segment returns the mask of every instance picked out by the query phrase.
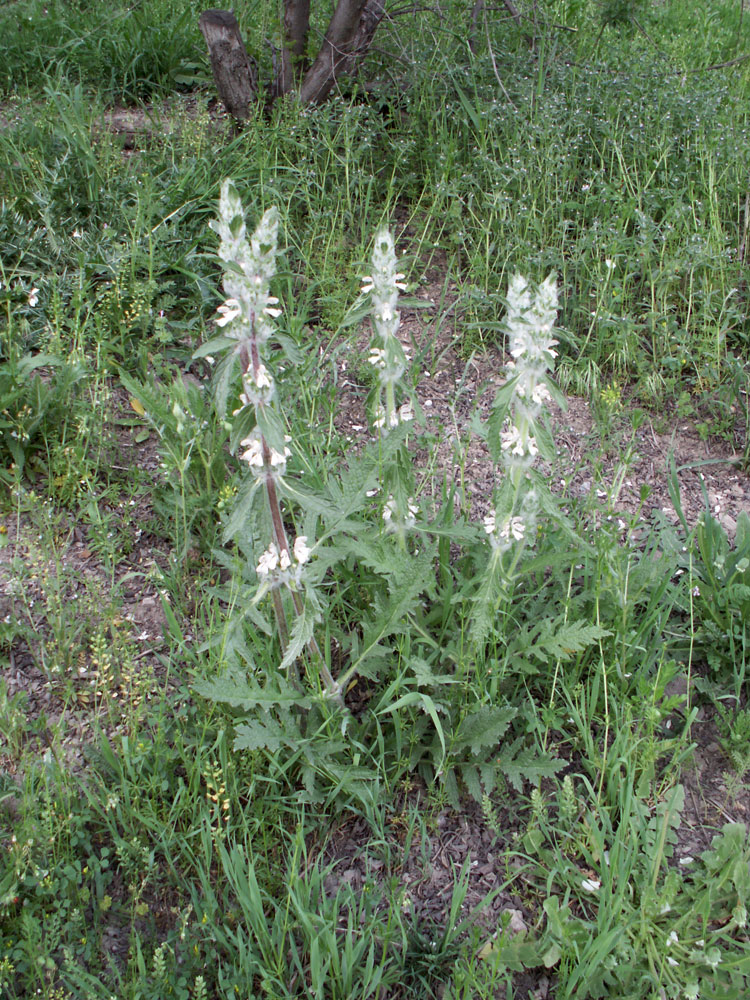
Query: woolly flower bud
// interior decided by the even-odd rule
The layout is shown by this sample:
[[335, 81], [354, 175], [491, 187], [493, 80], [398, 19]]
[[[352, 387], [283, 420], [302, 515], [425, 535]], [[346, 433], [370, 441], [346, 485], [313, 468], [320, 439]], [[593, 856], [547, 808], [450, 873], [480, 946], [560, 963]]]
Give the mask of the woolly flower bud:
[[269, 295], [269, 283], [274, 274], [278, 235], [278, 212], [274, 207], [266, 211], [248, 242], [241, 200], [231, 181], [227, 180], [222, 183], [218, 219], [211, 222], [211, 226], [220, 236], [219, 257], [233, 266], [225, 273], [224, 286], [228, 299], [219, 310], [221, 317], [217, 324], [223, 326], [243, 315], [246, 322], [253, 324], [255, 336], [262, 343], [273, 330], [267, 319], [279, 317], [278, 300]]
[[556, 281], [552, 274], [539, 286], [533, 297], [527, 280], [517, 273], [510, 282], [507, 298], [506, 324], [509, 336], [509, 351], [514, 359], [546, 367], [558, 354], [552, 348], [559, 343], [550, 336], [556, 318], [558, 301]]

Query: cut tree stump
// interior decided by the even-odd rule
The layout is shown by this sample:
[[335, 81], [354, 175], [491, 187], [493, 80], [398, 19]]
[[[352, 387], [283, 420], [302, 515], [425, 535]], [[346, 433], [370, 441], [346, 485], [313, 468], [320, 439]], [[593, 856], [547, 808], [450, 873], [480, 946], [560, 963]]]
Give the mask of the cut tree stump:
[[258, 74], [255, 62], [248, 54], [242, 38], [237, 20], [231, 11], [221, 10], [207, 10], [200, 15], [199, 26], [207, 44], [213, 74], [219, 97], [227, 110], [235, 119], [243, 121], [249, 118], [249, 105], [256, 99], [258, 91]]

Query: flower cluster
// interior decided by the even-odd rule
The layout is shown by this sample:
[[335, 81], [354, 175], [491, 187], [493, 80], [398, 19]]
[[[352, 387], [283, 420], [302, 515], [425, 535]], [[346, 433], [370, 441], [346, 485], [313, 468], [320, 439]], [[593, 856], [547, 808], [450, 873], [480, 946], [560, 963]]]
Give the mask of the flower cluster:
[[377, 371], [380, 388], [373, 414], [373, 426], [385, 434], [400, 423], [412, 420], [414, 415], [411, 405], [407, 403], [396, 406], [396, 386], [406, 370], [408, 362], [407, 354], [397, 336], [400, 323], [400, 314], [397, 308], [399, 290], [405, 290], [404, 274], [397, 271], [397, 260], [393, 239], [387, 229], [381, 229], [376, 236], [372, 257], [372, 274], [363, 279], [362, 293], [372, 295], [372, 314], [373, 336], [368, 361]]
[[500, 444], [506, 468], [517, 484], [534, 462], [540, 452], [535, 434], [535, 426], [543, 406], [552, 399], [545, 378], [558, 353], [554, 349], [558, 342], [551, 336], [557, 312], [557, 289], [554, 276], [550, 275], [539, 287], [534, 297], [525, 278], [517, 274], [512, 278], [508, 291], [506, 325], [508, 333], [508, 349], [513, 359], [506, 367], [513, 381], [511, 412], [500, 434]]
[[402, 512], [398, 503], [393, 495], [389, 495], [384, 506], [383, 513], [383, 517], [387, 530], [392, 531], [398, 531], [414, 527], [416, 523], [416, 517], [420, 510], [412, 498], [407, 499], [405, 505], [405, 512]]
[[500, 518], [496, 512], [491, 513], [484, 518], [483, 525], [493, 550], [500, 552], [506, 551], [516, 543], [525, 542], [533, 538], [536, 527], [539, 503], [537, 494], [535, 490], [528, 490], [521, 501], [520, 514], [510, 515]]
[[264, 476], [268, 479], [274, 480], [284, 475], [286, 468], [286, 460], [292, 455], [290, 450], [285, 444], [283, 452], [279, 452], [267, 445], [260, 432], [256, 429], [247, 437], [241, 441], [241, 448], [245, 449], [240, 454], [240, 458], [248, 464], [253, 475], [257, 477]]
[[540, 505], [540, 496], [529, 484], [531, 469], [540, 453], [539, 421], [542, 409], [552, 399], [547, 379], [555, 358], [557, 341], [552, 337], [557, 309], [557, 290], [554, 276], [550, 275], [533, 293], [525, 278], [517, 274], [510, 282], [507, 298], [507, 314], [505, 323], [508, 335], [508, 349], [512, 359], [507, 365], [508, 381], [498, 394], [495, 405], [499, 412], [494, 432], [497, 436], [490, 443], [506, 474], [502, 506], [484, 519], [484, 528], [494, 552], [499, 554], [515, 546], [521, 547], [533, 539]]
[[265, 344], [274, 329], [271, 321], [279, 316], [278, 299], [270, 294], [270, 281], [274, 276], [279, 224], [277, 208], [273, 207], [266, 211], [254, 233], [248, 242], [240, 197], [231, 181], [225, 180], [222, 185], [219, 206], [219, 218], [209, 223], [220, 237], [219, 257], [228, 264], [223, 283], [227, 298], [218, 309], [220, 316], [216, 324], [226, 328], [226, 335], [239, 340], [251, 336], [260, 345]]
[[301, 567], [310, 560], [311, 549], [307, 546], [307, 536], [301, 535], [296, 537], [291, 553], [288, 547], [280, 548], [275, 542], [271, 543], [261, 556], [256, 568], [256, 572], [259, 578], [266, 582], [267, 587], [278, 587], [283, 585], [298, 587], [301, 580]]

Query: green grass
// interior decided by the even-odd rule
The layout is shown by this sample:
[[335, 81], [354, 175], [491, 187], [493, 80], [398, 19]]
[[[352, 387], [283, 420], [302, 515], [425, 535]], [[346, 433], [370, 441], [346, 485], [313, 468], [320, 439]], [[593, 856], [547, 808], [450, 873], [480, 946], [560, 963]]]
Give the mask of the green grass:
[[[0, 448], [2, 612], [0, 623], [0, 995], [19, 998], [432, 997], [520, 997], [525, 976], [550, 978], [555, 998], [744, 997], [748, 986], [748, 832], [736, 823], [710, 832], [702, 855], [681, 865], [680, 834], [697, 713], [717, 719], [736, 791], [748, 766], [746, 682], [749, 643], [750, 523], [740, 518], [733, 540], [707, 511], [699, 526], [617, 521], [616, 491], [541, 511], [535, 547], [524, 556], [512, 591], [492, 592], [491, 612], [476, 626], [487, 560], [477, 512], [431, 469], [415, 478], [405, 452], [392, 448], [356, 464], [335, 422], [339, 395], [331, 359], [346, 357], [363, 393], [377, 383], [359, 348], [363, 310], [355, 306], [377, 228], [392, 227], [413, 294], [439, 269], [445, 324], [462, 356], [504, 348], [505, 289], [517, 269], [536, 282], [556, 271], [559, 293], [557, 379], [565, 391], [589, 398], [597, 421], [596, 469], [628, 445], [638, 422], [673, 410], [707, 436], [722, 435], [748, 465], [747, 175], [750, 15], [728, 0], [701, 4], [546, 2], [522, 32], [492, 12], [472, 54], [466, 43], [471, 11], [421, 12], [383, 26], [367, 68], [377, 84], [366, 96], [354, 87], [314, 111], [279, 105], [238, 134], [210, 113], [211, 79], [197, 20], [201, 7], [162, 0], [95, 11], [80, 3], [32, 1], [0, 8], [0, 315]], [[302, 696], [277, 678], [282, 651], [267, 600], [253, 604], [266, 525], [228, 448], [233, 432], [205, 387], [221, 368], [193, 354], [214, 335], [222, 274], [209, 228], [225, 176], [234, 177], [251, 226], [274, 204], [281, 214], [279, 276], [286, 369], [277, 376], [302, 491], [285, 509], [290, 528], [338, 547], [319, 571], [317, 641], [336, 675], [360, 658], [347, 724], [313, 688]], [[454, 866], [437, 921], [420, 912], [411, 863], [428, 873], [446, 816], [464, 815], [491, 854], [502, 907], [470, 922], [471, 861]], [[386, 469], [431, 525], [408, 556], [378, 537], [381, 511], [363, 488]], [[331, 861], [337, 833], [359, 816], [368, 871], [354, 888]], [[236, 13], [266, 72], [274, 29], [267, 9], [243, 3]], [[144, 111], [131, 145], [109, 122], [114, 104]], [[148, 639], [128, 616], [134, 606], [152, 608]], [[358, 495], [358, 532], [334, 519]], [[148, 448], [149, 467], [128, 467], [136, 443]], [[267, 711], [261, 711], [247, 673], [264, 681]], [[623, 390], [638, 409], [624, 415]]]

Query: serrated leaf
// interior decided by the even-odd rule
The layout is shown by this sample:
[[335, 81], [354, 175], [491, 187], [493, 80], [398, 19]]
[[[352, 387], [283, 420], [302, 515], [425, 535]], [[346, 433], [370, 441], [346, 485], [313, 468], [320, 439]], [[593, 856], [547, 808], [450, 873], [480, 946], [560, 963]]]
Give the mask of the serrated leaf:
[[240, 679], [232, 673], [227, 673], [222, 677], [209, 681], [198, 681], [194, 686], [195, 692], [206, 698], [249, 710], [256, 707], [267, 708], [273, 706], [297, 706], [301, 708], [310, 708], [311, 699], [302, 695], [292, 687], [284, 682], [283, 677], [277, 676], [275, 685], [268, 684], [265, 688], [251, 681]]
[[522, 738], [518, 738], [510, 747], [505, 748], [501, 751], [497, 762], [502, 772], [512, 786], [518, 793], [522, 792], [524, 779], [534, 784], [544, 777], [552, 777], [565, 766], [565, 761], [533, 749], [518, 750]]
[[211, 380], [211, 389], [218, 415], [221, 420], [226, 419], [228, 400], [232, 383], [237, 355], [235, 351], [231, 351], [216, 364]]
[[280, 665], [279, 670], [285, 670], [295, 662], [313, 636], [315, 623], [321, 618], [311, 606], [309, 601], [305, 601], [301, 614], [296, 616], [289, 639], [289, 644]]
[[542, 623], [536, 641], [527, 652], [546, 663], [551, 659], [566, 660], [607, 636], [611, 635], [611, 631], [596, 625], [590, 625], [580, 621], [560, 625], [558, 619]]
[[469, 713], [464, 719], [459, 728], [457, 736], [452, 746], [453, 752], [467, 747], [473, 755], [478, 755], [483, 748], [490, 747], [496, 747], [501, 741], [518, 710], [508, 706], [497, 707], [491, 706], [480, 706]]
[[267, 749], [273, 752], [278, 750], [283, 746], [295, 742], [289, 740], [281, 726], [275, 719], [270, 717], [265, 721], [254, 719], [237, 726], [235, 739], [233, 745], [235, 750], [250, 750]]

